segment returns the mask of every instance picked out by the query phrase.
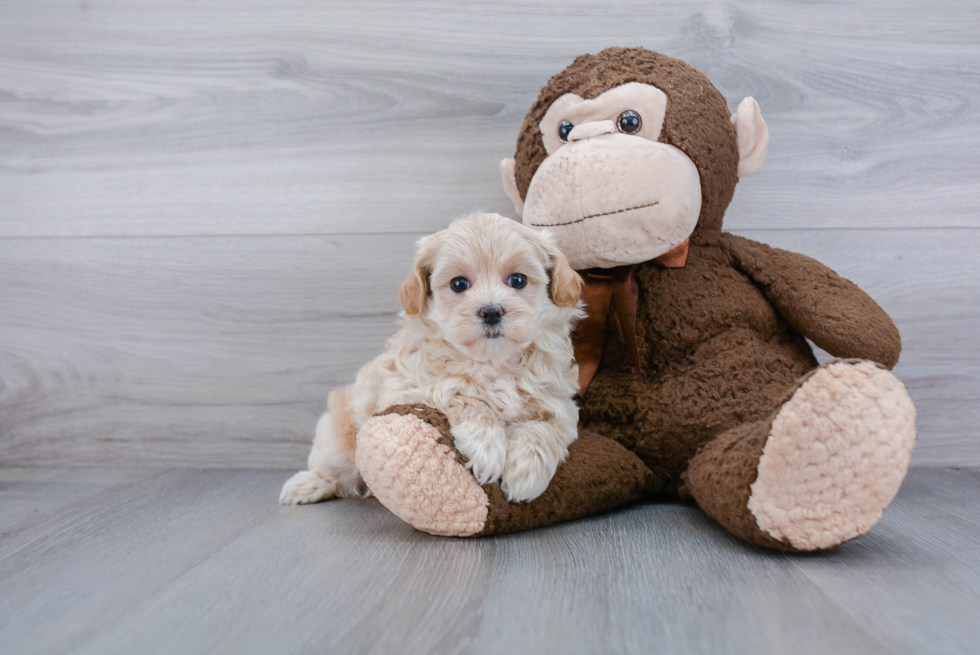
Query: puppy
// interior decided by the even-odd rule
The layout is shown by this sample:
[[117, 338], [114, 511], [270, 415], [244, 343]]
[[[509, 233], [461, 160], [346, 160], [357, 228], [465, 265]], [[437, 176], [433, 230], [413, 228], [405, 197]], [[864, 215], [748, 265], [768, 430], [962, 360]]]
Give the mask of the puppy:
[[279, 497], [282, 504], [314, 503], [337, 496], [359, 496], [366, 492], [354, 460], [356, 434], [362, 425], [376, 413], [396, 404], [423, 404], [439, 409], [448, 417], [455, 443], [480, 484], [497, 482], [511, 501], [528, 501], [543, 493], [577, 435], [578, 409], [572, 399], [578, 383], [570, 333], [575, 321], [584, 316], [579, 304], [582, 281], [547, 235], [495, 214], [475, 214], [452, 223], [449, 228], [419, 240], [415, 266], [398, 291], [404, 309], [399, 330], [388, 340], [385, 351], [359, 371], [353, 384], [328, 395], [328, 410], [318, 421], [307, 470], [299, 472], [286, 482]]

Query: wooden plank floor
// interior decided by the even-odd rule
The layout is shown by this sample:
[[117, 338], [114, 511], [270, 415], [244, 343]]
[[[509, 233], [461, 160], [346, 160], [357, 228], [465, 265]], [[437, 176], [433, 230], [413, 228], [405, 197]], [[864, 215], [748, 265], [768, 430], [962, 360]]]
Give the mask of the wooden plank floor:
[[441, 539], [415, 532], [371, 500], [336, 501], [311, 507], [278, 507], [274, 498], [288, 471], [233, 470], [0, 468], [0, 648], [5, 653], [421, 653], [977, 653], [980, 625], [980, 472], [972, 470], [913, 470], [895, 502], [872, 533], [825, 554], [789, 555], [762, 550], [736, 541], [689, 504], [641, 504], [612, 514], [523, 534], [476, 540]]

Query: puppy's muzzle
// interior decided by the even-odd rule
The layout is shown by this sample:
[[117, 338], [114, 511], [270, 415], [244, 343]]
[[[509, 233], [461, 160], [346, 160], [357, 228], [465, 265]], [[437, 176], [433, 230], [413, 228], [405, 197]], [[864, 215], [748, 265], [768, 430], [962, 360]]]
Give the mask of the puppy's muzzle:
[[478, 310], [478, 315], [481, 319], [484, 325], [488, 327], [495, 327], [499, 325], [505, 312], [504, 308], [496, 305], [485, 305]]

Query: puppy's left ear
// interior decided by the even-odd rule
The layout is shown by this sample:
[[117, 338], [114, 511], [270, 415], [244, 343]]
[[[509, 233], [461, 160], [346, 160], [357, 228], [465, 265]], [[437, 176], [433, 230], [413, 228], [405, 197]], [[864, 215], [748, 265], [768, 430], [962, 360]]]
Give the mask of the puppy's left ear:
[[398, 290], [399, 299], [406, 313], [410, 316], [418, 315], [424, 311], [430, 291], [429, 276], [430, 276], [429, 259], [431, 244], [429, 236], [419, 241], [416, 259], [411, 271]]
[[583, 281], [579, 274], [572, 268], [565, 256], [553, 248], [549, 253], [552, 264], [550, 271], [549, 294], [556, 305], [565, 308], [573, 307], [579, 302], [583, 285]]

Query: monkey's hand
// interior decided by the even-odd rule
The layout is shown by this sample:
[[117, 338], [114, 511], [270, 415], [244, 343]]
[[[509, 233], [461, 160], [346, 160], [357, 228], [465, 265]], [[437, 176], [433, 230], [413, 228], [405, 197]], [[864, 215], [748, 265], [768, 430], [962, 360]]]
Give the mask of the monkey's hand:
[[835, 357], [869, 359], [892, 369], [897, 362], [902, 348], [898, 330], [886, 312], [856, 285], [817, 261], [801, 254], [775, 248], [738, 236], [723, 234], [722, 245], [732, 255], [735, 266], [757, 283], [769, 301], [792, 327]]

